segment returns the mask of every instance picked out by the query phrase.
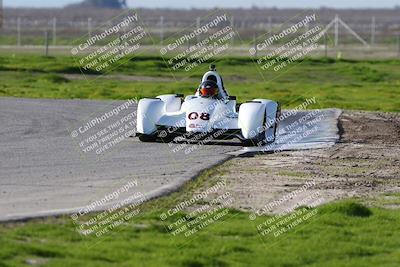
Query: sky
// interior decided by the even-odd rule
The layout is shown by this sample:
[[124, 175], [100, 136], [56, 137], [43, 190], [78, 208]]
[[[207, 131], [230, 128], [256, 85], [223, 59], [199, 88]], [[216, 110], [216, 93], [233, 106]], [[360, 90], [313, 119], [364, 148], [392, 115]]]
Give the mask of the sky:
[[[305, 8], [317, 8], [322, 6], [326, 7], [343, 8], [391, 8], [395, 6], [400, 6], [400, 0], [327, 0], [323, 1], [311, 0], [200, 0], [191, 2], [186, 0], [127, 0], [129, 7], [137, 7], [160, 8], [166, 7], [175, 8], [193, 8], [191, 7], [201, 8], [224, 7], [224, 8], [235, 7], [250, 7], [254, 6], [261, 7], [269, 7], [286, 8], [290, 7]], [[7, 7], [60, 7], [72, 3], [80, 2], [80, 0], [9, 0], [3, 0], [3, 5]]]

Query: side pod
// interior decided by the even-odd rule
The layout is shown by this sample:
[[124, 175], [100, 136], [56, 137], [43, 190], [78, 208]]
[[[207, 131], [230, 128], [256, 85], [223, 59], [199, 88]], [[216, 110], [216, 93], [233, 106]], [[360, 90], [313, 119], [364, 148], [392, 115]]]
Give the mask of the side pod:
[[137, 133], [149, 135], [153, 134], [156, 130], [156, 124], [162, 115], [164, 111], [165, 107], [164, 108], [164, 103], [161, 99], [157, 98], [144, 98], [139, 101], [137, 112]]
[[240, 106], [238, 120], [238, 125], [241, 130], [242, 136], [246, 139], [254, 139], [258, 137], [260, 127], [264, 126], [263, 125], [265, 113], [265, 105], [260, 102], [256, 101], [253, 101], [244, 103]]

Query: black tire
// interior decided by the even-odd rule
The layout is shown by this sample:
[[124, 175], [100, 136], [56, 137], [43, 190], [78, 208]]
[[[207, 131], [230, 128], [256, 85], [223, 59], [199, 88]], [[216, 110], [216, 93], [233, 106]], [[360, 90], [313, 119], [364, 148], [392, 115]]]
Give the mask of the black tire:
[[250, 147], [261, 146], [265, 145], [265, 141], [263, 137], [262, 136], [254, 139], [246, 139], [242, 141], [243, 146], [246, 147]]
[[163, 143], [168, 143], [172, 142], [175, 138], [176, 137], [172, 135], [168, 135], [165, 137], [160, 137], [160, 141]]
[[142, 134], [138, 136], [139, 140], [142, 142], [155, 142], [157, 138], [157, 136], [156, 135], [152, 135]]
[[240, 107], [241, 103], [237, 103], [239, 104], [236, 104], [235, 108], [236, 112], [239, 112]]
[[274, 128], [275, 126], [274, 133], [274, 140], [271, 142], [275, 142], [276, 138], [276, 136], [278, 125], [278, 119], [280, 118], [281, 114], [281, 107], [279, 102], [278, 101], [278, 106], [276, 114], [275, 124]]
[[258, 141], [247, 139], [245, 140], [243, 140], [242, 143], [244, 147], [251, 147], [256, 146], [257, 142]]

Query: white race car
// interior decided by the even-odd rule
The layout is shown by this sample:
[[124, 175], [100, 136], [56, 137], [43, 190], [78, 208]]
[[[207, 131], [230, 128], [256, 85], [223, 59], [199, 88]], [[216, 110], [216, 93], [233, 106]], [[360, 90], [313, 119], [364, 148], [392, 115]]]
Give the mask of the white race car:
[[211, 65], [210, 70], [204, 74], [199, 87], [196, 91], [195, 95], [186, 96], [183, 102], [183, 95], [177, 94], [160, 95], [155, 98], [144, 98], [139, 101], [137, 113], [137, 135], [142, 142], [162, 141], [167, 142], [178, 136], [187, 139], [203, 139], [207, 138], [220, 139], [226, 139], [239, 138], [246, 146], [259, 145], [274, 142], [277, 126], [277, 119], [280, 115], [280, 107], [279, 103], [271, 100], [263, 99], [255, 99], [239, 105], [236, 104], [236, 97], [228, 95], [227, 91], [225, 90], [222, 78], [217, 72], [214, 65]]

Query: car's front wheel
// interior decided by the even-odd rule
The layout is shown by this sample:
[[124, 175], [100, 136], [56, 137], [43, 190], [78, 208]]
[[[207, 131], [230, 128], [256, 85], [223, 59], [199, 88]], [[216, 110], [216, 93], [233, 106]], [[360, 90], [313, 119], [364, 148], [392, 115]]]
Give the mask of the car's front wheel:
[[140, 134], [138, 137], [140, 141], [145, 142], [155, 142], [157, 138], [157, 135], [150, 135], [144, 134]]

